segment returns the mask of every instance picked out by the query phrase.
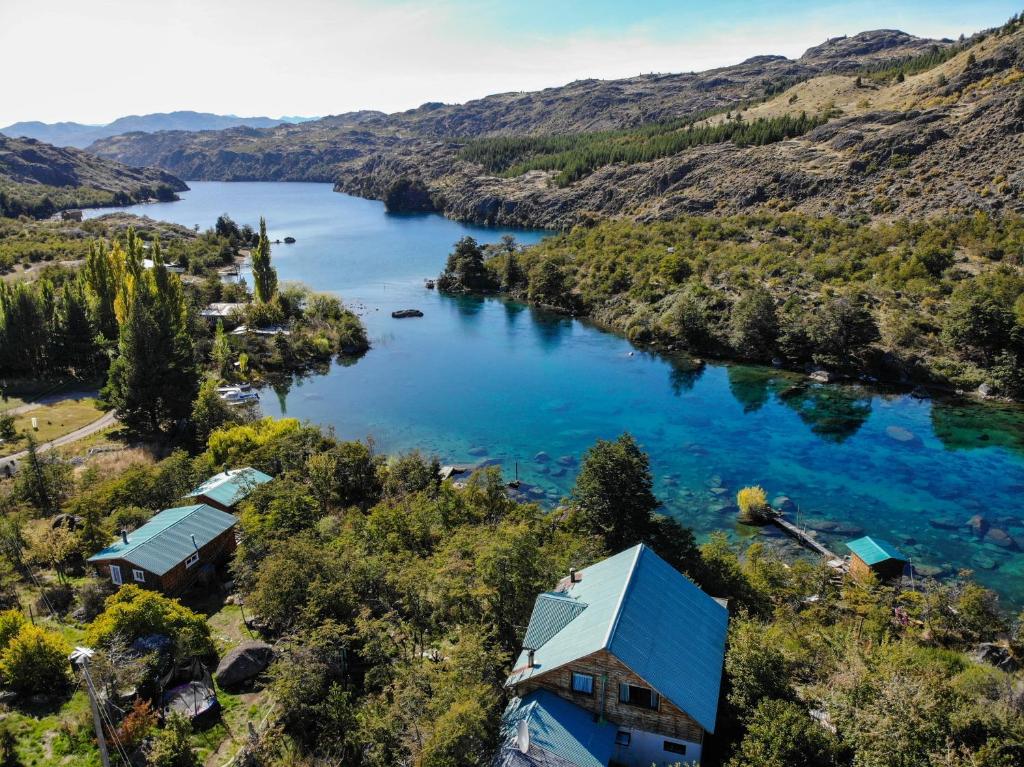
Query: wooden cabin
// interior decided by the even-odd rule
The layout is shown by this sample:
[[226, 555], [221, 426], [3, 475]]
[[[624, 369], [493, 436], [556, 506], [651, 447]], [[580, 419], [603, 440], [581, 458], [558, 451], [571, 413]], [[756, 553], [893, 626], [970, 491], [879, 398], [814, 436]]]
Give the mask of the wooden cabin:
[[494, 762], [501, 767], [524, 767], [528, 764], [605, 767], [610, 763], [632, 767], [699, 762], [705, 733], [714, 732], [728, 623], [727, 610], [642, 544], [577, 572], [573, 571], [552, 591], [538, 596], [524, 640], [524, 647], [505, 685], [516, 694], [502, 718], [503, 744]]
[[890, 543], [882, 539], [866, 536], [846, 544], [851, 551], [850, 560], [850, 573], [853, 578], [860, 580], [866, 578], [870, 572], [881, 580], [888, 581], [902, 578], [906, 566], [909, 560]]
[[235, 549], [237, 517], [204, 504], [171, 509], [160, 512], [135, 531], [122, 533], [121, 538], [87, 559], [102, 576], [108, 578], [117, 586], [130, 583], [170, 595], [180, 593], [228, 559]]
[[222, 472], [208, 479], [186, 496], [198, 503], [206, 504], [220, 510], [230, 512], [259, 486], [271, 481], [272, 477], [251, 467], [246, 467]]

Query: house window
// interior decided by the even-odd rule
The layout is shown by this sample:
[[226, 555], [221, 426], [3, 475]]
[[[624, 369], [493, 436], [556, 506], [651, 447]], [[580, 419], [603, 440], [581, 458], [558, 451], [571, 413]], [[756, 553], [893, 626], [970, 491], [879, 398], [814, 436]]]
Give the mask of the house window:
[[593, 694], [593, 688], [594, 678], [592, 675], [572, 672], [572, 690], [575, 692], [589, 695]]
[[676, 754], [685, 755], [686, 753], [686, 744], [674, 742], [673, 741], [665, 740], [663, 746], [664, 751]]
[[190, 556], [186, 559], [185, 564], [186, 568], [189, 568], [196, 564], [199, 560], [199, 553], [197, 552]]
[[626, 683], [620, 683], [619, 688], [619, 700], [623, 703], [634, 706], [656, 710], [659, 708], [659, 694], [649, 688], [633, 685]]
[[615, 743], [620, 746], [629, 746], [631, 741], [631, 733], [627, 731], [618, 731], [615, 738]]
[[143, 583], [145, 582], [145, 574], [143, 570], [137, 569], [132, 569], [133, 577], [136, 582]]

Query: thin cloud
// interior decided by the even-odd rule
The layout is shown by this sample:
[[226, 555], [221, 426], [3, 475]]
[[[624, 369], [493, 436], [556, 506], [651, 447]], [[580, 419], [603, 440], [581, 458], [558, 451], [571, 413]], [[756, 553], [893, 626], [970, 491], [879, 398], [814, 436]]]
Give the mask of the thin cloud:
[[540, 89], [583, 78], [620, 78], [641, 73], [700, 70], [735, 63], [753, 55], [772, 53], [793, 57], [829, 36], [861, 30], [836, 28], [846, 22], [826, 7], [798, 18], [782, 15], [776, 22], [702, 23], [669, 35], [638, 14], [638, 22], [621, 28], [544, 33], [497, 29], [487, 18], [469, 17], [465, 3], [372, 3], [355, 0], [161, 0], [50, 0], [1, 0], [0, 5], [0, 51], [6, 73], [19, 71], [15, 62], [24, 62], [26, 75], [5, 78], [0, 124], [27, 119], [105, 122], [125, 114], [183, 109], [240, 114], [332, 114], [360, 109], [404, 110], [428, 101], [461, 102], [496, 92]]

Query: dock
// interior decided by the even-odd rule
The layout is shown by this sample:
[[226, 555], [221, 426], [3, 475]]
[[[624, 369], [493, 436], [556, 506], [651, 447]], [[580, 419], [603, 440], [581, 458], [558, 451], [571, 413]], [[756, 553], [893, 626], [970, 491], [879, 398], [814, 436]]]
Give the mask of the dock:
[[844, 559], [830, 550], [814, 538], [812, 534], [798, 527], [784, 518], [781, 512], [770, 516], [768, 520], [802, 545], [827, 560], [829, 565], [837, 569], [846, 569], [846, 563]]

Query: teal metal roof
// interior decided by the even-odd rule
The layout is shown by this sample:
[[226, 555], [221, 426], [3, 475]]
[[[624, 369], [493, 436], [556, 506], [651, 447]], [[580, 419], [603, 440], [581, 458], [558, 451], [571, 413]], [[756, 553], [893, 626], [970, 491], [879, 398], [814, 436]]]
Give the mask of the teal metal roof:
[[588, 606], [560, 592], [548, 592], [542, 594], [537, 598], [526, 635], [523, 641], [523, 649], [538, 648], [542, 646], [582, 612]]
[[544, 594], [537, 600], [526, 635], [532, 638], [550, 636], [534, 650], [534, 667], [528, 668], [525, 648], [505, 685], [515, 685], [606, 648], [662, 695], [698, 722], [706, 731], [714, 732], [729, 612], [645, 546], [641, 544], [579, 571], [575, 584], [563, 579], [558, 592], [563, 599], [571, 599], [582, 607], [557, 632], [550, 633], [552, 609]]
[[863, 561], [870, 566], [889, 560], [896, 560], [902, 562], [909, 561], [903, 554], [890, 543], [881, 539], [866, 536], [847, 543], [847, 547]]
[[[504, 767], [523, 765], [575, 765], [579, 767], [606, 767], [613, 754], [615, 737], [618, 728], [608, 722], [598, 723], [590, 712], [545, 690], [537, 690], [522, 698], [513, 698], [502, 716], [499, 752], [495, 764]], [[517, 732], [520, 721], [526, 721], [530, 739], [530, 747], [526, 755], [517, 748]]]
[[251, 467], [246, 467], [222, 472], [208, 479], [193, 491], [188, 497], [205, 496], [226, 507], [231, 507], [246, 497], [258, 486], [271, 481], [272, 477]]
[[156, 575], [163, 575], [193, 554], [197, 546], [201, 547], [237, 524], [238, 520], [233, 515], [203, 504], [165, 510], [157, 514], [141, 527], [128, 534], [127, 544], [122, 538], [89, 558], [89, 562], [122, 559]]

